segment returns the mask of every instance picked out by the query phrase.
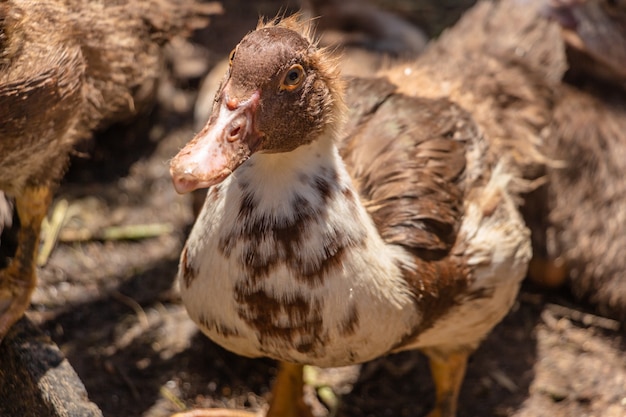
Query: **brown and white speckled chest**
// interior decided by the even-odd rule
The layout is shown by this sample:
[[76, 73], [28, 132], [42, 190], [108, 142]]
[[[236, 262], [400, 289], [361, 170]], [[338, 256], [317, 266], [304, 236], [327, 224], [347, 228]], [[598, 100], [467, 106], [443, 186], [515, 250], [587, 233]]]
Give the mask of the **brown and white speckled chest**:
[[[415, 290], [405, 280], [404, 273], [417, 269], [412, 257], [400, 246], [385, 244], [358, 198], [331, 140], [320, 140], [288, 154], [255, 155], [224, 182], [210, 189], [204, 206], [182, 254], [179, 275], [182, 296], [190, 316], [211, 339], [228, 349], [245, 356], [269, 356], [280, 360], [327, 366], [336, 366], [365, 361], [387, 353], [402, 345], [416, 347], [437, 344], [454, 334], [453, 340], [473, 344], [501, 317], [483, 320], [485, 304], [481, 300], [458, 307], [463, 310], [460, 321], [451, 304], [450, 316], [458, 318], [452, 322], [445, 319], [419, 336], [414, 331], [429, 313], [420, 309]], [[501, 304], [510, 304], [516, 292], [518, 279], [513, 279], [510, 286], [501, 286], [506, 295], [494, 304], [493, 297], [487, 297], [494, 311], [507, 311]], [[487, 246], [468, 252], [478, 266], [497, 249]], [[510, 269], [512, 251], [504, 255], [499, 269]], [[480, 219], [465, 228], [461, 233], [472, 233], [472, 227], [479, 228]], [[482, 227], [482, 234], [490, 229]], [[471, 311], [477, 312], [475, 321]]]

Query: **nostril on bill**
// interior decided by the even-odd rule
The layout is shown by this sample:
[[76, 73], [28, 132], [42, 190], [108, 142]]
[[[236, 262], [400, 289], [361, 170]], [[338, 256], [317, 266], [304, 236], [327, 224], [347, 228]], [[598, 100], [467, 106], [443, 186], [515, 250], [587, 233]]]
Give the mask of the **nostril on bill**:
[[235, 141], [235, 140], [239, 139], [239, 135], [241, 131], [241, 127], [239, 125], [231, 130], [228, 136], [228, 141], [231, 142]]

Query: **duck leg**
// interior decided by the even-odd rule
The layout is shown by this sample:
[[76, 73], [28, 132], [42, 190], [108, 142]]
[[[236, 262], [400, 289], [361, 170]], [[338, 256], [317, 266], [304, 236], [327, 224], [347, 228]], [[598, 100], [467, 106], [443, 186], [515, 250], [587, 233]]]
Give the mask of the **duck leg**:
[[45, 217], [52, 198], [52, 190], [47, 186], [32, 186], [26, 188], [16, 199], [16, 208], [20, 223], [20, 228], [18, 233], [16, 253], [7, 267], [0, 271], [0, 342], [12, 325], [22, 317], [30, 302], [32, 292], [36, 285], [36, 268], [35, 263], [42, 221]]
[[[303, 365], [281, 362], [277, 376], [272, 389], [270, 404], [266, 417], [313, 417], [311, 410], [305, 403], [303, 397], [304, 380], [303, 379]], [[174, 414], [172, 417], [258, 417], [255, 413], [238, 410], [216, 409], [204, 409]]]
[[552, 259], [547, 256], [543, 257], [534, 255], [530, 262], [528, 272], [528, 276], [531, 281], [545, 288], [558, 288], [565, 284], [568, 276], [568, 269], [566, 264], [562, 258], [558, 258]]
[[304, 380], [303, 379], [303, 365], [281, 362], [278, 374], [272, 390], [272, 396], [270, 402], [270, 407], [266, 417], [313, 417], [312, 411], [305, 403], [303, 397]]
[[423, 351], [428, 357], [436, 392], [436, 400], [434, 409], [426, 417], [455, 417], [460, 389], [465, 374], [468, 358], [471, 352], [470, 350], [464, 350], [451, 352], [447, 352], [436, 349], [424, 349]]

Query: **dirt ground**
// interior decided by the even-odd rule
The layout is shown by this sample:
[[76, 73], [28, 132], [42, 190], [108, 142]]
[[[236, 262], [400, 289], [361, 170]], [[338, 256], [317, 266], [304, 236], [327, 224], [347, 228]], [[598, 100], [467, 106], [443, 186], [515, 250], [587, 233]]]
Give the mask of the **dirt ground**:
[[[276, 370], [274, 361], [239, 357], [218, 347], [198, 332], [186, 315], [174, 281], [179, 253], [193, 220], [190, 196], [177, 196], [170, 182], [167, 162], [193, 134], [192, 109], [201, 76], [236, 44], [240, 37], [255, 26], [258, 12], [272, 16], [279, 10], [280, 1], [263, 1], [251, 8], [243, 1], [226, 1], [226, 15], [214, 18], [209, 28], [197, 34], [198, 44], [179, 43], [169, 50], [176, 62], [169, 69], [175, 76], [165, 81], [161, 89], [159, 106], [136, 125], [117, 128], [101, 137], [90, 158], [76, 158], [55, 202], [55, 213], [66, 215], [57, 244], [46, 265], [39, 270], [40, 284], [35, 293], [29, 315], [61, 348], [82, 379], [91, 398], [107, 417], [166, 416], [181, 409], [199, 406], [264, 409]], [[598, 317], [570, 299], [566, 291], [551, 293], [525, 285], [513, 310], [485, 341], [471, 360], [461, 395], [459, 417], [626, 417], [626, 337], [616, 321]], [[318, 416], [375, 417], [424, 416], [433, 405], [433, 388], [425, 359], [415, 351], [379, 359], [361, 366], [323, 370], [309, 368], [307, 395]], [[118, 239], [110, 234], [121, 230], [127, 239]]]

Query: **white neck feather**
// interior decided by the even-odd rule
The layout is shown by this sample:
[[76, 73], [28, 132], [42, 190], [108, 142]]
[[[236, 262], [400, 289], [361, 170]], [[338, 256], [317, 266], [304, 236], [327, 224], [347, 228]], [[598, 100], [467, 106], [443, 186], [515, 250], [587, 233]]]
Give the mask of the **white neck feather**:
[[341, 162], [335, 145], [331, 137], [323, 137], [318, 140], [286, 153], [256, 153], [243, 165], [233, 173], [233, 181], [237, 183], [251, 184], [258, 201], [257, 209], [261, 212], [272, 213], [277, 217], [287, 215], [292, 209], [290, 197], [296, 194], [306, 194], [303, 182], [314, 177], [322, 172], [333, 171], [337, 172], [340, 168]]

